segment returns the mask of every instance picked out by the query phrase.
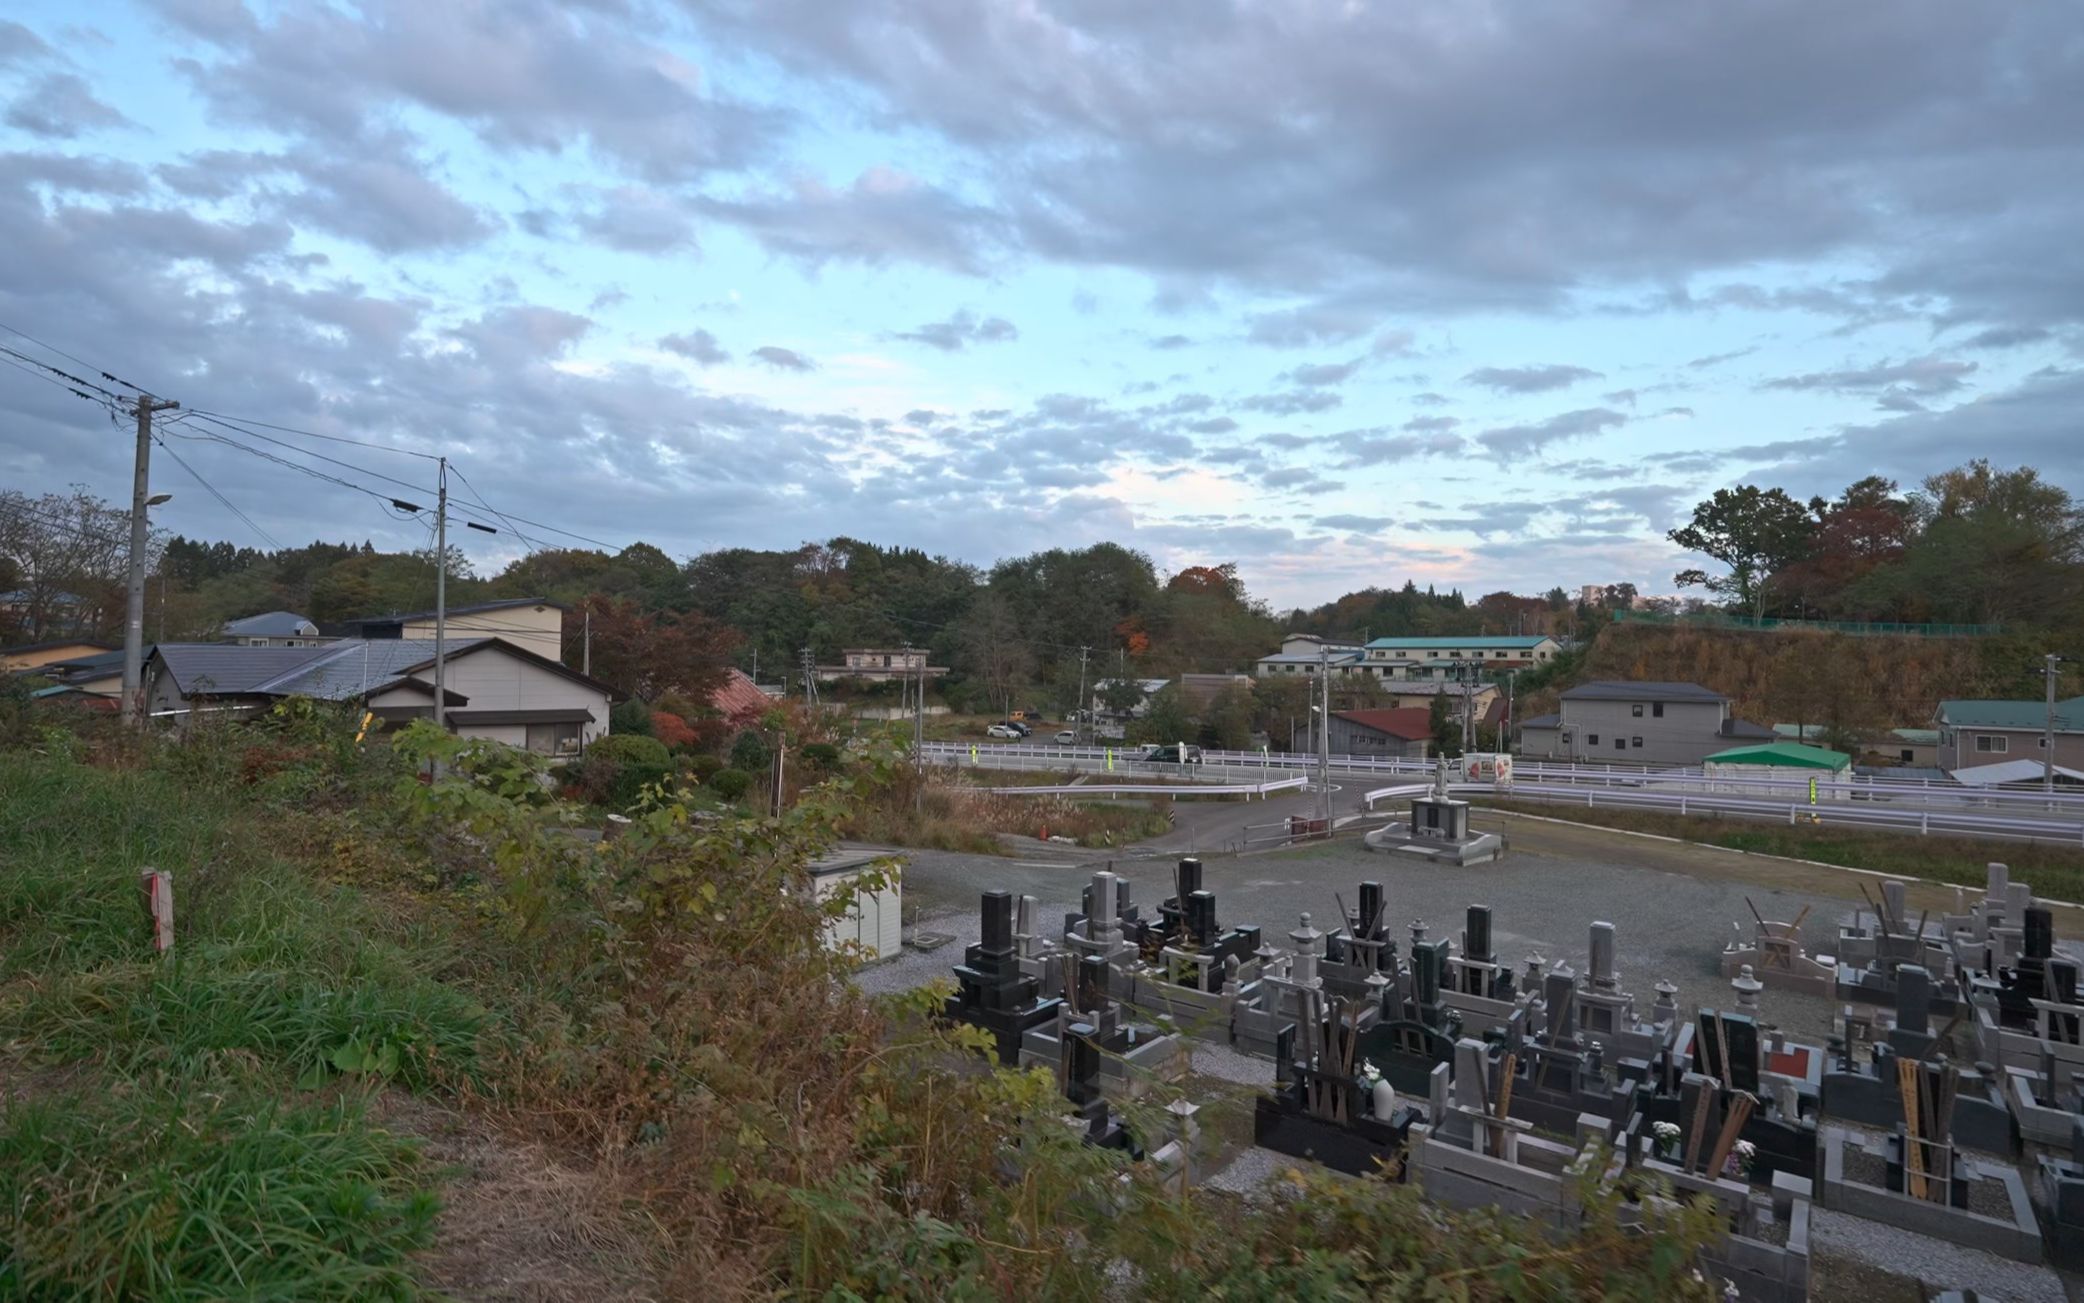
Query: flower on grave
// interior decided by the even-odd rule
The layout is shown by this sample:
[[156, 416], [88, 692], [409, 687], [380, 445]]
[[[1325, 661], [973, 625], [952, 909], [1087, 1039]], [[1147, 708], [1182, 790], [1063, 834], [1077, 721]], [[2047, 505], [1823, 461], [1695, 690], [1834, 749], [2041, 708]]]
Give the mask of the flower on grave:
[[1737, 1303], [1741, 1296], [1738, 1288], [1733, 1280], [1725, 1277], [1723, 1295], [1724, 1303]]
[[1670, 1157], [1676, 1152], [1680, 1134], [1680, 1127], [1672, 1122], [1652, 1122], [1652, 1131], [1656, 1150], [1661, 1156]]
[[1750, 1142], [1738, 1139], [1735, 1143], [1730, 1159], [1730, 1165], [1735, 1175], [1749, 1175], [1755, 1156], [1755, 1146]]
[[1371, 1061], [1363, 1060], [1361, 1067], [1361, 1078], [1371, 1087], [1382, 1078], [1382, 1073]]

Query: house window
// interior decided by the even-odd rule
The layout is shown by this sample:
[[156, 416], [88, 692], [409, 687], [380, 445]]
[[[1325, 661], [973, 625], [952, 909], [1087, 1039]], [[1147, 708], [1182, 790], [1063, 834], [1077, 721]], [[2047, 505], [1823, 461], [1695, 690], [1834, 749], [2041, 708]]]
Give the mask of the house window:
[[1653, 717], [1660, 718], [1664, 717], [1664, 703], [1660, 702], [1656, 702], [1652, 704], [1652, 711]]
[[1640, 718], [1644, 716], [1644, 706], [1640, 703], [1635, 703], [1631, 705], [1631, 717]]
[[1977, 735], [1975, 739], [1975, 750], [1980, 753], [2008, 753], [2008, 739], [2001, 736]]
[[1632, 738], [1632, 746], [1640, 750], [1644, 745], [1644, 741], [1642, 737], [1638, 736]]
[[1599, 735], [1590, 732], [1587, 736], [1587, 746], [1596, 747], [1599, 743]]
[[1914, 752], [1909, 749], [1904, 749], [1899, 752], [1900, 762], [1908, 764], [1914, 760]]
[[581, 746], [581, 725], [575, 722], [528, 724], [526, 732], [526, 749], [534, 753], [561, 756], [578, 754]]
[[1615, 749], [1618, 751], [1625, 751], [1628, 747], [1628, 740], [1624, 737], [1616, 737], [1615, 742]]

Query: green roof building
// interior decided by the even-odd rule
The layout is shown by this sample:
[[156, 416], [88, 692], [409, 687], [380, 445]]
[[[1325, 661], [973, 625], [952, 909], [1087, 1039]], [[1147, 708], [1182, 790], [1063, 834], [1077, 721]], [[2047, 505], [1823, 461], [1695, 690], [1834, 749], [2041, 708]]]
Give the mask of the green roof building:
[[1852, 757], [1842, 752], [1795, 742], [1776, 741], [1771, 743], [1733, 748], [1705, 757], [1705, 764], [1761, 766], [1837, 772], [1849, 769]]

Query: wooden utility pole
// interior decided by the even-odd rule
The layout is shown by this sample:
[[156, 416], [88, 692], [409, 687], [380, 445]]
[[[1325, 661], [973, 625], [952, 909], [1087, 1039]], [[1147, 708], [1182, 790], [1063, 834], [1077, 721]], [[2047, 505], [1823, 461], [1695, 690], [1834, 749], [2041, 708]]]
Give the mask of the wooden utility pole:
[[142, 393], [135, 404], [136, 430], [132, 503], [130, 520], [127, 597], [123, 668], [121, 713], [125, 723], [135, 724], [146, 718], [142, 697], [142, 684], [145, 559], [148, 537], [149, 464], [153, 414], [158, 411], [179, 409], [178, 402], [157, 399]]
[[437, 584], [436, 607], [433, 720], [437, 729], [445, 729], [446, 555], [446, 509], [447, 497], [446, 476], [447, 466], [445, 456], [438, 459], [436, 543]]

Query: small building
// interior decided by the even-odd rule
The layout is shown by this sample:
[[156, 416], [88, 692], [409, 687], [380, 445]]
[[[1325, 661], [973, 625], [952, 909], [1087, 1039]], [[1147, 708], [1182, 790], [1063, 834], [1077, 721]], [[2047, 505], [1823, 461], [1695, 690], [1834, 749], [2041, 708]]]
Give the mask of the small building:
[[[146, 702], [152, 717], [180, 724], [199, 714], [253, 715], [291, 697], [361, 703], [384, 724], [392, 726], [433, 715], [434, 644], [416, 639], [354, 639], [298, 648], [253, 647], [221, 643], [166, 643], [153, 648], [145, 670]], [[459, 735], [493, 740], [548, 756], [571, 757], [609, 730], [609, 710], [620, 695], [608, 686], [503, 638], [450, 639], [443, 655], [444, 723]]]
[[1778, 739], [1772, 729], [1732, 717], [1728, 697], [1693, 683], [1657, 681], [1591, 681], [1562, 692], [1560, 713], [1527, 719], [1520, 728], [1522, 757], [1673, 766], [1693, 766], [1736, 743], [1769, 742]]
[[1392, 708], [1333, 712], [1328, 739], [1332, 754], [1390, 758], [1425, 759], [1433, 740], [1428, 709], [1420, 708]]
[[1184, 706], [1190, 714], [1196, 714], [1207, 709], [1218, 695], [1233, 687], [1249, 693], [1252, 683], [1251, 676], [1240, 674], [1183, 674], [1178, 679], [1179, 689]]
[[[1909, 728], [1890, 728], [1864, 731], [1858, 738], [1862, 756], [1874, 758], [1884, 765], [1925, 768], [1936, 766], [1939, 734], [1937, 729]], [[1824, 725], [1777, 723], [1771, 727], [1777, 736], [1790, 741], [1820, 744], [1826, 730]]]
[[[902, 949], [902, 857], [888, 850], [843, 846], [807, 865], [817, 897], [821, 903], [852, 884], [856, 886], [855, 898], [844, 914], [828, 920], [823, 934], [826, 947], [836, 950], [849, 944], [859, 947], [859, 955], [866, 962], [895, 956]], [[861, 880], [878, 870], [888, 878], [884, 885], [874, 889]]]
[[1384, 681], [1378, 688], [1378, 698], [1386, 707], [1430, 709], [1434, 697], [1446, 696], [1450, 718], [1462, 718], [1465, 698], [1473, 698], [1473, 710], [1484, 723], [1496, 723], [1495, 715], [1503, 711], [1503, 694], [1497, 684], [1485, 682], [1416, 682]]
[[[2018, 759], [1995, 764], [1978, 765], [1955, 771], [1950, 775], [1955, 782], [1967, 787], [1983, 789], [2015, 786], [2025, 788], [2045, 787], [2050, 775], [2044, 762], [2028, 759]], [[2060, 788], [2073, 789], [2084, 782], [2084, 771], [2058, 765], [2053, 770], [2054, 785]]]
[[725, 679], [711, 691], [707, 704], [733, 726], [744, 727], [755, 722], [775, 704], [775, 697], [765, 691], [743, 672], [733, 668], [727, 670]]
[[[55, 683], [80, 696], [98, 698], [113, 702], [121, 698], [124, 654], [119, 648], [47, 663], [35, 672], [52, 679]], [[148, 657], [152, 647], [148, 644], [141, 653]]]
[[[1937, 764], [1950, 772], [2026, 759], [2042, 764], [2050, 759], [2047, 750], [2048, 705], [2043, 701], [2006, 700], [1946, 700], [1939, 703], [1933, 719], [1938, 731]], [[2084, 769], [2084, 694], [2055, 702], [2053, 764], [2072, 769]]]
[[[543, 597], [536, 597], [448, 606], [445, 613], [446, 637], [494, 637], [554, 661], [563, 662], [563, 620], [568, 607]], [[375, 640], [433, 640], [436, 631], [437, 613], [432, 610], [358, 618], [321, 626], [328, 637]]]
[[17, 673], [41, 670], [56, 663], [121, 649], [109, 642], [80, 638], [61, 638], [52, 640], [28, 643], [0, 649], [0, 673]]
[[1509, 636], [1447, 635], [1443, 636], [1378, 638], [1366, 643], [1362, 660], [1351, 672], [1382, 679], [1456, 679], [1474, 675], [1490, 675], [1547, 664], [1563, 651], [1562, 644], [1548, 635], [1519, 635]]
[[929, 664], [929, 653], [925, 649], [903, 647], [899, 648], [854, 648], [842, 650], [840, 664], [816, 666], [816, 676], [821, 683], [851, 679], [874, 683], [909, 680], [919, 677], [935, 678], [948, 673], [948, 667]]
[[1255, 661], [1255, 674], [1260, 677], [1303, 674], [1314, 675], [1328, 662], [1332, 674], [1343, 674], [1351, 667], [1358, 665], [1362, 657], [1361, 644], [1334, 641], [1315, 635], [1291, 633], [1284, 636], [1279, 650]]
[[248, 646], [297, 647], [315, 645], [328, 639], [323, 638], [316, 624], [297, 613], [279, 610], [241, 618], [227, 622], [223, 631], [226, 641]]
[[[1712, 781], [1712, 790], [1800, 800], [1799, 791], [1791, 793], [1785, 782], [1790, 778], [1836, 779], [1849, 776], [1852, 758], [1843, 752], [1797, 742], [1773, 741], [1726, 749], [1703, 759], [1703, 774]], [[1819, 792], [1819, 799], [1845, 799], [1845, 793]]]

